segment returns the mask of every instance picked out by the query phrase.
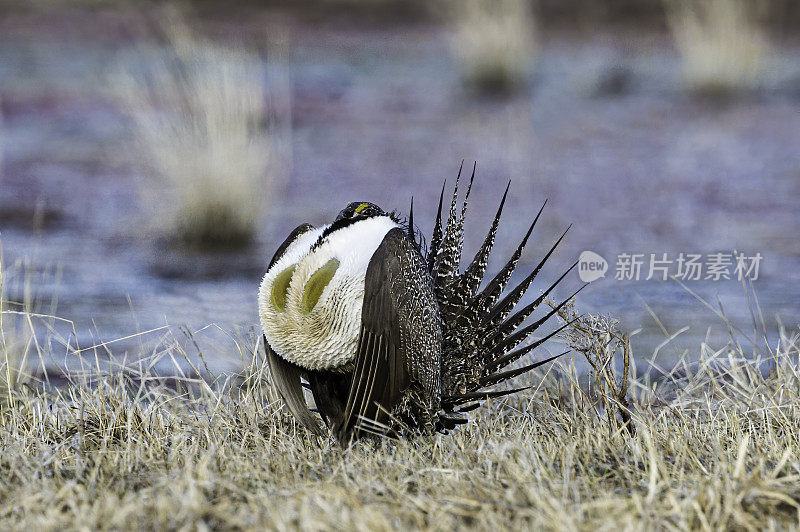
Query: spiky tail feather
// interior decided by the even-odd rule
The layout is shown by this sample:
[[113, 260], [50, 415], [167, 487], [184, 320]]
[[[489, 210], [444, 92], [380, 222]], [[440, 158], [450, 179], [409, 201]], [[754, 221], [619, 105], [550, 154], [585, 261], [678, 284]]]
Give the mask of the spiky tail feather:
[[465, 271], [459, 272], [463, 248], [463, 230], [467, 204], [475, 174], [474, 165], [465, 197], [458, 216], [458, 186], [461, 174], [460, 167], [450, 206], [446, 227], [442, 228], [443, 186], [427, 260], [439, 305], [444, 329], [442, 356], [442, 412], [439, 416], [439, 429], [447, 430], [466, 421], [459, 415], [477, 407], [476, 401], [515, 393], [525, 388], [506, 390], [484, 390], [549, 362], [565, 353], [510, 370], [504, 369], [541, 345], [565, 328], [566, 324], [524, 347], [519, 347], [528, 337], [554, 316], [561, 307], [581, 290], [583, 286], [545, 315], [529, 325], [522, 327], [524, 322], [577, 264], [573, 265], [532, 302], [516, 312], [515, 308], [569, 229], [560, 236], [530, 274], [501, 298], [520, 259], [524, 248], [544, 208], [543, 204], [518, 247], [502, 269], [480, 291], [510, 184], [506, 188], [486, 238]]

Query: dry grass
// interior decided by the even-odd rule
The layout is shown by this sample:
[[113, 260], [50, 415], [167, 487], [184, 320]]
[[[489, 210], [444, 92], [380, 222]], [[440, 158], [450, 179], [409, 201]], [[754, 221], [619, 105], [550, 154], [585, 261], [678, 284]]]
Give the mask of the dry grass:
[[504, 92], [515, 88], [524, 83], [530, 74], [538, 52], [536, 40], [536, 23], [530, 0], [459, 0], [448, 3], [447, 18], [452, 25], [451, 47], [454, 55], [459, 62], [464, 82], [482, 92]]
[[[24, 369], [31, 351], [34, 338], [34, 331], [32, 327], [31, 316], [33, 312], [33, 303], [31, 294], [29, 290], [24, 290], [23, 302], [11, 302], [7, 294], [8, 290], [8, 274], [9, 268], [3, 264], [2, 239], [0, 242], [0, 400], [7, 399], [13, 396], [13, 392], [17, 391], [28, 381], [28, 376]], [[26, 281], [25, 286], [31, 287]]]
[[[585, 392], [571, 364], [527, 377], [534, 388], [511, 399], [489, 403], [473, 414], [473, 422], [450, 434], [405, 441], [364, 441], [343, 452], [332, 438], [318, 438], [299, 428], [272, 390], [255, 335], [231, 334], [233, 352], [245, 362], [240, 374], [213, 376], [201, 355], [189, 356], [194, 340], [161, 329], [153, 346], [142, 347], [138, 359], [115, 358], [108, 345], [79, 349], [68, 337], [38, 338], [34, 320], [49, 322], [45, 335], [56, 335], [55, 318], [37, 303], [32, 282], [25, 278], [23, 304], [10, 307], [2, 297], [0, 331], [8, 331], [8, 317], [30, 324], [26, 351], [41, 358], [54, 355], [37, 349], [49, 345], [87, 363], [67, 374], [68, 384], [57, 387], [34, 375], [4, 334], [0, 346], [0, 473], [0, 529], [267, 529], [360, 530], [477, 528], [482, 529], [770, 529], [800, 527], [800, 330], [782, 331], [774, 350], [753, 335], [749, 354], [736, 338], [747, 336], [721, 317], [732, 333], [731, 342], [717, 350], [703, 343], [699, 355], [688, 356], [661, 380], [614, 373], [614, 358], [629, 353], [629, 342], [612, 319], [581, 315], [566, 332], [564, 340], [592, 364], [595, 384]], [[163, 361], [172, 361], [171, 377], [157, 376], [153, 370]], [[764, 337], [763, 323], [754, 312], [755, 334]], [[573, 320], [578, 314], [568, 305], [561, 318]], [[3, 289], [11, 278], [0, 274]]]
[[262, 59], [244, 49], [219, 45], [195, 35], [177, 16], [165, 16], [161, 28], [166, 46], [156, 49], [142, 48], [112, 80], [113, 89], [125, 104], [131, 116], [142, 159], [159, 181], [147, 187], [146, 200], [151, 201], [164, 217], [168, 228], [186, 242], [201, 245], [214, 244], [231, 245], [249, 241], [257, 231], [272, 186], [280, 171], [275, 134], [268, 104], [267, 77]]
[[[601, 412], [597, 398], [581, 390], [572, 367], [530, 377], [535, 388], [510, 400], [490, 403], [473, 414], [474, 422], [451, 434], [406, 441], [365, 441], [343, 452], [332, 439], [319, 439], [298, 428], [269, 386], [255, 340], [238, 340], [236, 346], [251, 366], [239, 376], [211, 378], [208, 372], [177, 370], [174, 378], [151, 375], [152, 359], [182, 359], [187, 354], [174, 338], [167, 336], [138, 364], [119, 363], [70, 375], [70, 385], [52, 389], [35, 380], [5, 389], [0, 402], [0, 528], [177, 529], [235, 528], [372, 530], [481, 528], [608, 529], [768, 529], [800, 526], [800, 334], [784, 332], [774, 352], [762, 347], [749, 356], [735, 342], [715, 351], [703, 344], [698, 362], [684, 361], [660, 383], [631, 377], [627, 397], [633, 432]], [[590, 319], [600, 341], [572, 338], [591, 353], [612, 352], [603, 331], [616, 330]], [[619, 383], [609, 373], [602, 396]]]
[[689, 88], [694, 91], [711, 94], [727, 94], [752, 90], [759, 86], [768, 52], [768, 47], [765, 32], [758, 23], [758, 10], [767, 4], [758, 0], [665, 0], [668, 22], [676, 45], [683, 59], [684, 78]]

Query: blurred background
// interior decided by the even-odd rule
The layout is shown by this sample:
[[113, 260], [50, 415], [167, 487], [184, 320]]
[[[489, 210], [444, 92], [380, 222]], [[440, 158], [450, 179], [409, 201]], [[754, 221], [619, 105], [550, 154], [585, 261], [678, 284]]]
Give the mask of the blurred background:
[[[800, 4], [789, 0], [329, 0], [154, 3], [101, 0], [77, 1], [0, 2], [0, 231], [4, 308], [3, 337], [33, 367], [64, 373], [82, 362], [73, 351], [134, 358], [158, 350], [159, 337], [179, 330], [216, 371], [236, 370], [246, 357], [229, 338], [257, 338], [256, 292], [270, 256], [289, 231], [302, 222], [327, 223], [350, 201], [370, 201], [405, 214], [413, 195], [417, 225], [429, 236], [443, 179], [451, 186], [462, 160], [478, 162], [465, 239], [468, 256], [479, 246], [509, 178], [512, 184], [490, 271], [511, 254], [544, 200], [549, 201], [519, 270], [529, 271], [568, 224], [574, 224], [535, 288], [543, 288], [588, 249], [607, 259], [610, 271], [579, 294], [578, 310], [620, 318], [641, 361], [656, 356], [664, 368], [684, 350], [698, 354], [704, 341], [722, 348], [731, 329], [744, 342], [774, 341], [780, 326], [796, 330], [800, 311]], [[619, 254], [734, 253], [764, 256], [752, 288], [732, 279], [684, 281], [647, 279], [646, 262], [639, 281], [613, 279]], [[582, 283], [575, 271], [557, 292], [565, 296]]]

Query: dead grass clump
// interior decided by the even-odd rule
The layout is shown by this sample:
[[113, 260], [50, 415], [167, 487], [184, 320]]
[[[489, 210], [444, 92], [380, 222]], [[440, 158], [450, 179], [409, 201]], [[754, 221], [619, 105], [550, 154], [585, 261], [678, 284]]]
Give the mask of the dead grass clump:
[[[628, 398], [628, 388], [631, 356], [630, 339], [628, 334], [621, 331], [619, 327], [619, 321], [605, 316], [579, 315], [574, 305], [573, 300], [558, 310], [559, 317], [570, 325], [561, 333], [561, 337], [569, 348], [583, 355], [592, 369], [589, 391], [589, 395], [601, 411], [605, 412], [609, 425], [613, 429], [620, 425], [624, 426], [631, 434], [636, 430], [631, 421], [631, 414]], [[620, 357], [622, 361], [621, 377], [617, 377], [615, 363]], [[547, 302], [551, 307], [557, 308], [551, 301]]]
[[162, 26], [165, 43], [159, 48], [142, 49], [113, 80], [113, 89], [126, 104], [146, 166], [160, 180], [146, 191], [145, 199], [157, 206], [169, 230], [187, 243], [201, 245], [234, 245], [248, 242], [256, 233], [278, 170], [276, 148], [269, 116], [266, 72], [260, 57], [241, 48], [219, 45], [195, 35], [178, 17], [168, 16]]
[[668, 22], [676, 45], [682, 57], [684, 77], [689, 88], [695, 92], [713, 95], [725, 95], [756, 89], [760, 83], [768, 48], [765, 32], [758, 22], [758, 9], [765, 5], [758, 0], [665, 0]]
[[538, 52], [536, 40], [536, 23], [530, 0], [465, 0], [450, 2], [447, 17], [452, 24], [451, 47], [454, 55], [459, 63], [464, 82], [479, 91], [489, 93], [506, 92], [522, 85], [530, 74]]

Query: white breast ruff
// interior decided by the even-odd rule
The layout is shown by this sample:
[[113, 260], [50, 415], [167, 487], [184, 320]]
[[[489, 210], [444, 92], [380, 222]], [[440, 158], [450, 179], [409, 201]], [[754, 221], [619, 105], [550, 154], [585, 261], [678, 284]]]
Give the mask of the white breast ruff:
[[[323, 232], [325, 227], [313, 230], [303, 235], [288, 247], [284, 254], [265, 275], [260, 287], [258, 301], [260, 318], [268, 343], [277, 354], [288, 361], [310, 370], [335, 369], [343, 367], [354, 359], [359, 335], [366, 269], [372, 256], [389, 230], [399, 226], [386, 215], [360, 221], [331, 233], [322, 244], [311, 252], [311, 248]], [[311, 276], [331, 259], [336, 259], [341, 263], [309, 314], [304, 314], [300, 308], [305, 287]], [[285, 311], [281, 312], [271, 304], [272, 285], [277, 275], [292, 265], [297, 265], [287, 288]]]

